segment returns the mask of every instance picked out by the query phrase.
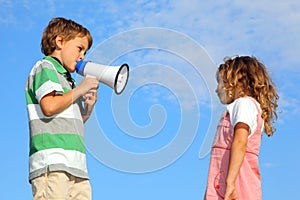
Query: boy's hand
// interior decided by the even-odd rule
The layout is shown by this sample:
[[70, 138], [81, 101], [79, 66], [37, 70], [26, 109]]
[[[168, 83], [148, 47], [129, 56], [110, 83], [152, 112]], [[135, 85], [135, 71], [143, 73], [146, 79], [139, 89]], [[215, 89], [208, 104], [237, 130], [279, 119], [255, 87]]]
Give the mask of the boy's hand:
[[84, 100], [84, 113], [82, 113], [83, 122], [85, 122], [90, 116], [94, 107], [95, 102], [96, 104], [97, 98], [97, 90], [99, 86], [99, 82], [97, 79], [89, 77], [87, 77], [73, 90], [77, 90], [73, 92], [79, 93], [83, 98]]
[[84, 115], [82, 115], [84, 123], [88, 118], [89, 118], [91, 114], [95, 104], [97, 101], [97, 90], [91, 89], [93, 90], [91, 90], [83, 96], [84, 102], [84, 111], [85, 111]]
[[82, 82], [75, 88], [74, 87], [74, 92], [77, 92], [75, 93], [80, 95], [78, 96], [83, 96], [87, 94], [90, 90], [97, 90], [99, 86], [99, 81], [97, 79], [89, 77], [85, 77], [87, 78], [84, 78]]

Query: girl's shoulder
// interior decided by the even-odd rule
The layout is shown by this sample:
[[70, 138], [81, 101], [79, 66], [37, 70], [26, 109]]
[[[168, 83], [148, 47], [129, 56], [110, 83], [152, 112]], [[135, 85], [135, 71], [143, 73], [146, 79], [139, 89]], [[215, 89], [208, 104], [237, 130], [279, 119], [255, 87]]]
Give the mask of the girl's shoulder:
[[230, 121], [233, 127], [239, 122], [242, 122], [246, 124], [250, 127], [250, 133], [254, 132], [257, 126], [257, 116], [261, 113], [259, 103], [254, 99], [250, 97], [243, 97], [237, 99], [226, 107], [226, 111], [228, 112], [230, 117]]
[[234, 100], [234, 101], [226, 106], [227, 110], [228, 111], [239, 110], [241, 109], [245, 111], [246, 110], [251, 111], [257, 114], [258, 110], [261, 111], [260, 106], [260, 105], [254, 98], [250, 97], [241, 97]]

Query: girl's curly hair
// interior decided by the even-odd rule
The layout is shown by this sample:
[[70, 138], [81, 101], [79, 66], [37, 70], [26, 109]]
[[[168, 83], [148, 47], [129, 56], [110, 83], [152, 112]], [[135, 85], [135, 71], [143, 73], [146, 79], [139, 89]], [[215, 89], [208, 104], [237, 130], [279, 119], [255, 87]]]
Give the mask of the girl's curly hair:
[[218, 70], [218, 74], [224, 82], [224, 86], [227, 90], [231, 91], [235, 94], [234, 99], [245, 96], [250, 96], [258, 101], [262, 110], [261, 116], [264, 121], [264, 131], [268, 136], [272, 136], [276, 129], [273, 124], [277, 119], [276, 109], [278, 106], [277, 102], [279, 98], [274, 84], [271, 78], [264, 65], [254, 57], [246, 56], [239, 56], [232, 58], [225, 58], [224, 60], [225, 62], [219, 66]]

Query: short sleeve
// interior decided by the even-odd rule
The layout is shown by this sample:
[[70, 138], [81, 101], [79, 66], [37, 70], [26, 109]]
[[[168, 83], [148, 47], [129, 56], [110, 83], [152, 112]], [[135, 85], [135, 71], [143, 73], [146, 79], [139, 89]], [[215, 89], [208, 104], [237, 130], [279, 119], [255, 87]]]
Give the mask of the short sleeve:
[[63, 89], [58, 78], [57, 71], [55, 70], [53, 65], [47, 62], [43, 62], [36, 68], [36, 72], [33, 85], [33, 90], [38, 101], [39, 102], [46, 95], [54, 91], [57, 93], [63, 93]]
[[236, 124], [240, 122], [244, 123], [248, 125], [250, 129], [249, 134], [253, 133], [255, 130], [257, 126], [257, 116], [258, 112], [256, 107], [253, 101], [249, 98], [238, 98], [232, 103], [227, 106], [227, 110], [229, 113], [230, 117], [230, 121], [233, 127], [235, 127]]

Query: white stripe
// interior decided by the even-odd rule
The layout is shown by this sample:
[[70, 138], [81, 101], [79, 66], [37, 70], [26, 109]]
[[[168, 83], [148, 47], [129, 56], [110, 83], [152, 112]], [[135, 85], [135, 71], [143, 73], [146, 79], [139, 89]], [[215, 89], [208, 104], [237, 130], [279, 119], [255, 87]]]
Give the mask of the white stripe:
[[42, 64], [42, 61], [37, 61], [35, 65], [33, 67], [30, 72], [30, 76], [34, 76], [35, 75], [35, 71], [37, 67], [41, 64]]
[[54, 91], [58, 91], [63, 92], [63, 89], [61, 85], [50, 80], [47, 81], [40, 86], [36, 91], [36, 97], [39, 103], [42, 98], [43, 97], [48, 94]]
[[36, 73], [35, 72], [36, 68], [38, 68], [41, 64], [45, 63], [45, 62], [49, 64], [49, 66], [51, 66], [53, 70], [57, 71], [55, 67], [54, 66], [51, 61], [45, 60], [41, 60], [37, 61], [33, 67], [30, 72], [30, 76], [34, 76]]
[[50, 149], [39, 151], [30, 156], [29, 160], [30, 162], [30, 172], [33, 172], [37, 170], [45, 167], [49, 165], [59, 164], [63, 164], [67, 166], [68, 167], [79, 169], [87, 173], [86, 162], [86, 155], [78, 151], [66, 150], [59, 148], [52, 148], [54, 149]]
[[42, 64], [46, 62], [51, 66], [52, 66], [52, 69], [56, 71], [57, 71], [53, 64], [49, 61], [47, 60], [40, 60], [36, 62], [32, 69], [30, 73], [31, 76], [33, 76], [37, 73], [35, 73], [36, 68], [37, 68]]
[[54, 65], [51, 61], [43, 59], [42, 62], [46, 62], [52, 66], [55, 71], [57, 71], [55, 67], [54, 66]]
[[27, 105], [27, 107], [29, 120], [41, 119], [46, 118], [65, 118], [78, 119], [82, 121], [82, 117], [80, 113], [81, 113], [77, 104], [73, 104], [71, 105], [66, 109], [62, 112], [56, 115], [54, 115], [50, 117], [45, 116], [43, 113], [39, 104], [31, 104]]

